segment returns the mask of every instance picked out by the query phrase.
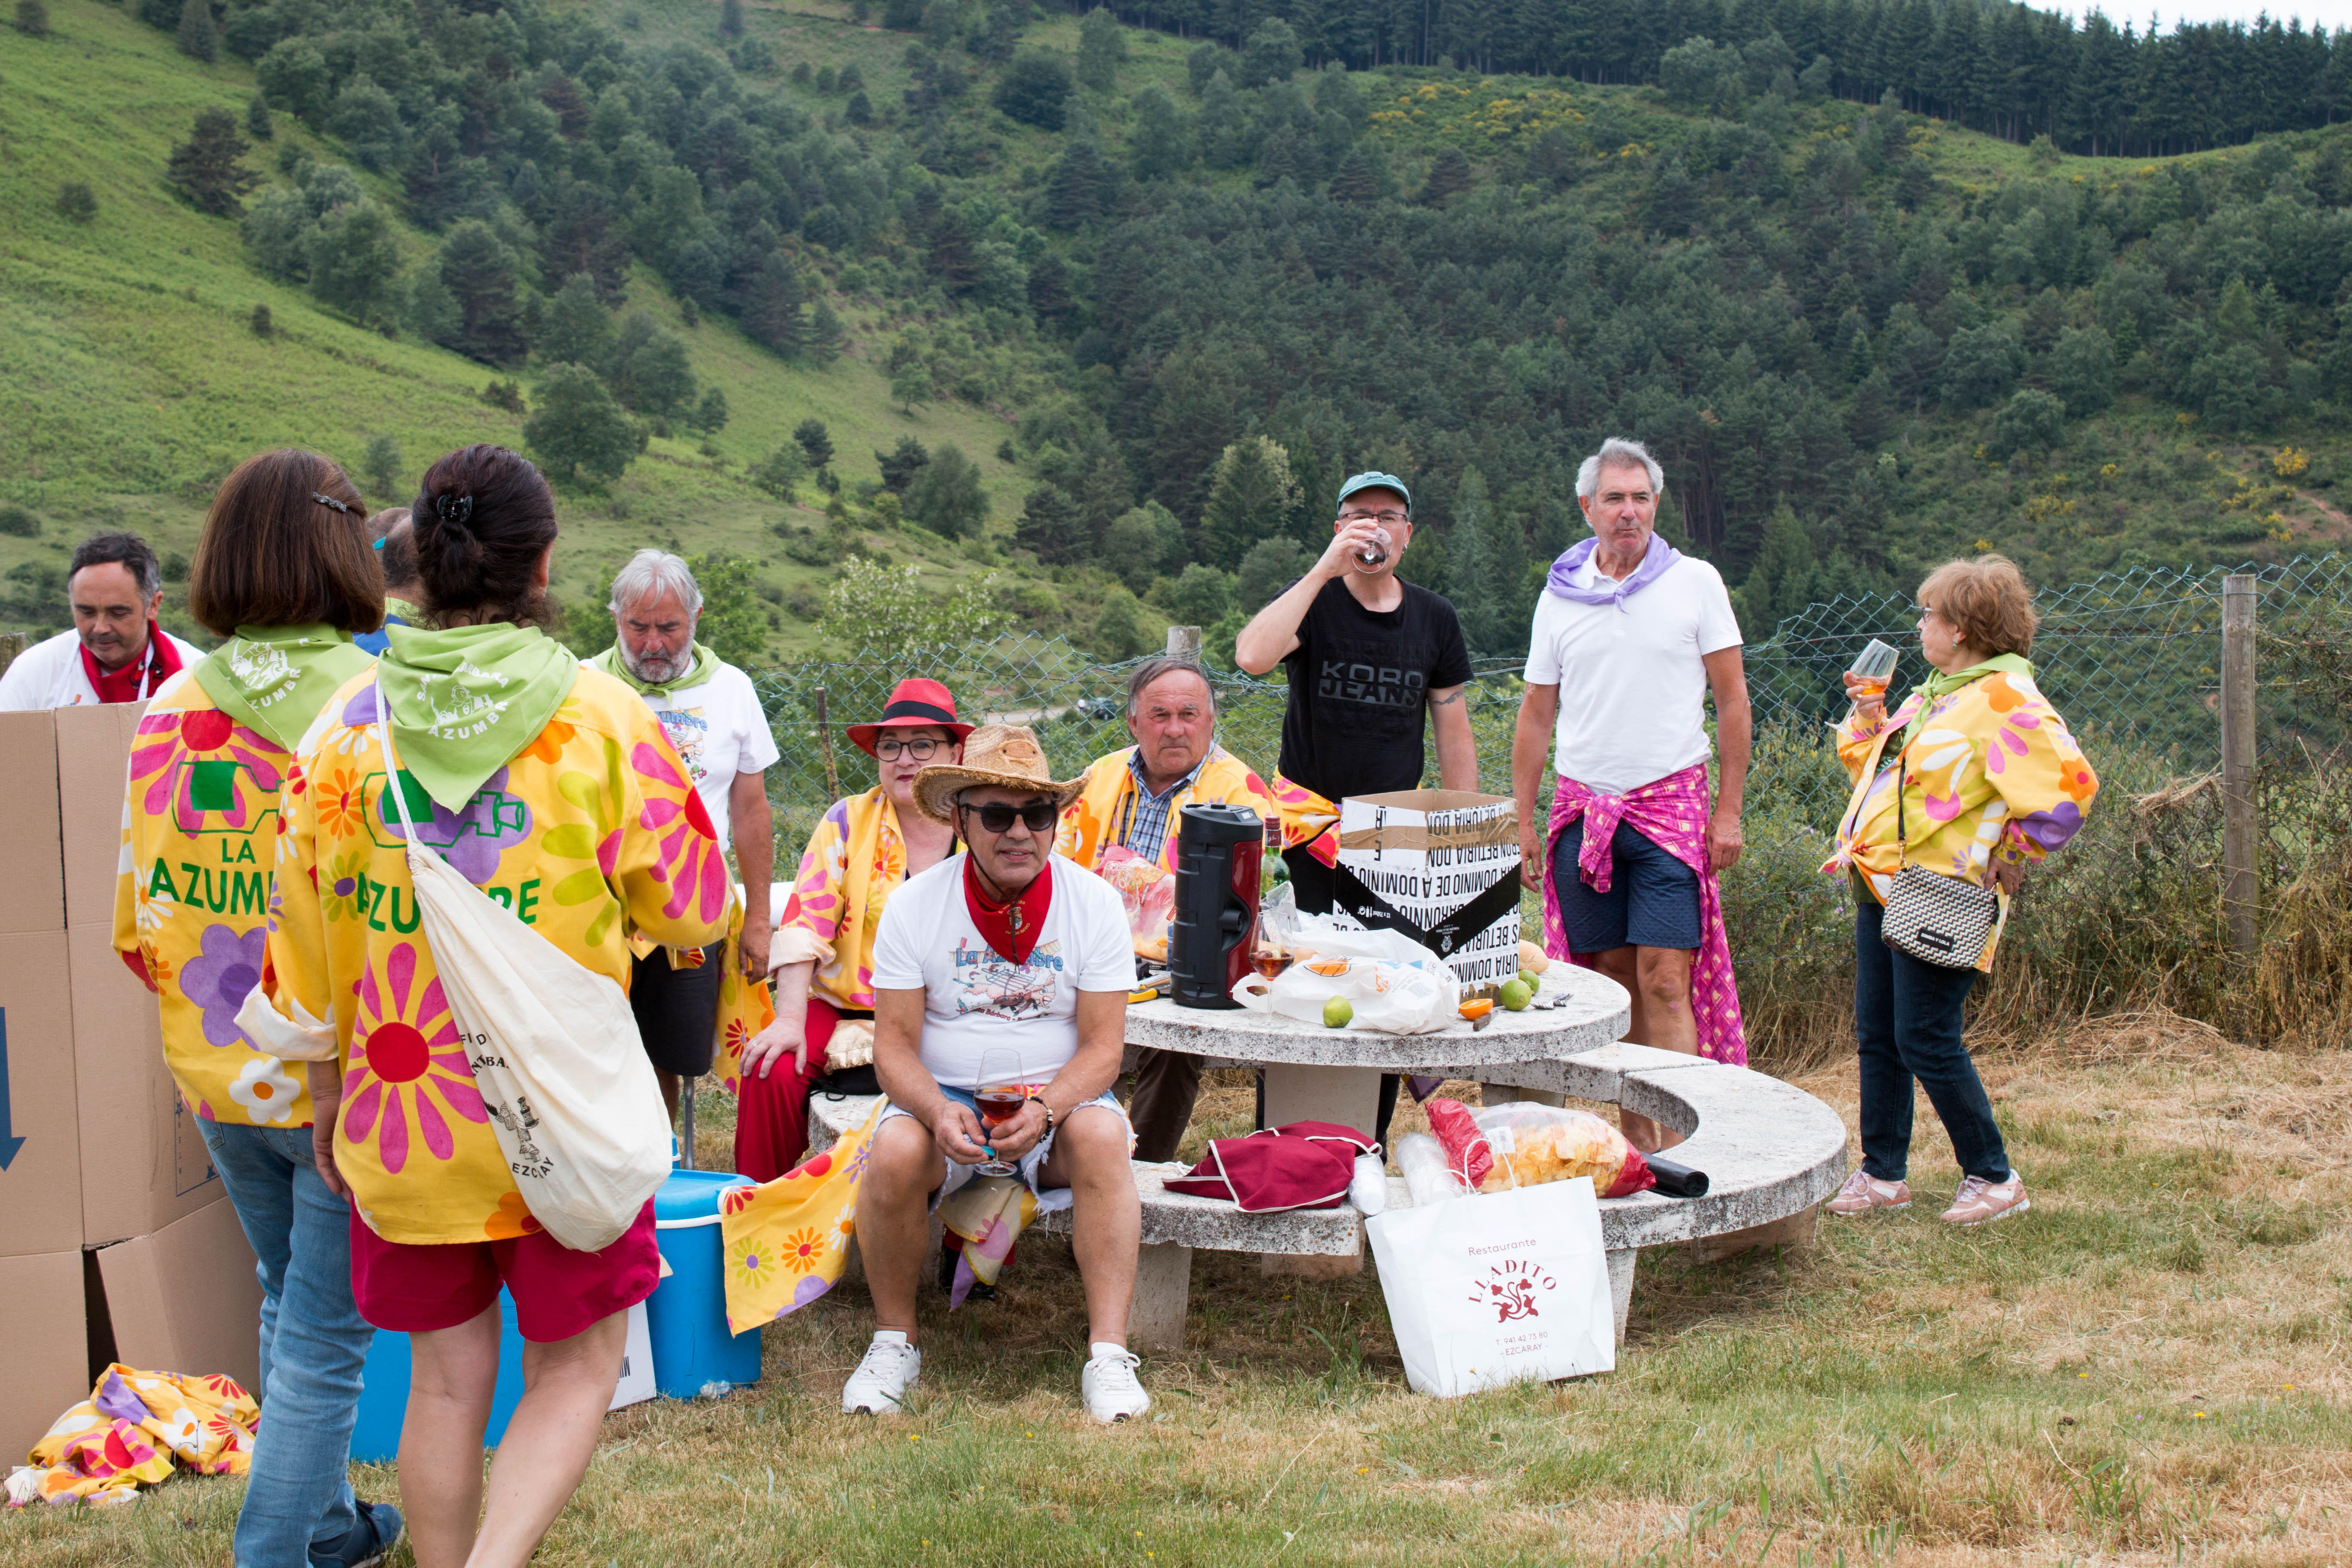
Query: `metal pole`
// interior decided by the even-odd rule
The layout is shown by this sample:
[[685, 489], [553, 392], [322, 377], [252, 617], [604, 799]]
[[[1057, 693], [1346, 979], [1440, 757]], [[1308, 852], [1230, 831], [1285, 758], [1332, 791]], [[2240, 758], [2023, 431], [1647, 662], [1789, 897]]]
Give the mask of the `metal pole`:
[[1168, 632], [1166, 652], [1169, 657], [1184, 658], [1198, 662], [1202, 659], [1202, 632], [1201, 627], [1171, 625]]
[[2227, 575], [2223, 585], [2221, 708], [2223, 806], [2223, 904], [2231, 951], [2249, 956], [2255, 951], [2258, 891], [2257, 811], [2254, 786], [2256, 757], [2255, 676], [2256, 578], [2251, 574]]
[[688, 1077], [682, 1080], [682, 1124], [680, 1169], [695, 1170], [695, 1078]]

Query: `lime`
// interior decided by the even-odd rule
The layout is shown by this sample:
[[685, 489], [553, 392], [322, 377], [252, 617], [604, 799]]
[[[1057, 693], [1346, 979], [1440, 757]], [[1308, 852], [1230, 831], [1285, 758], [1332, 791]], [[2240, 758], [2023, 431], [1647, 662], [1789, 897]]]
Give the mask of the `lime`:
[[1524, 978], [1516, 978], [1501, 986], [1498, 998], [1504, 1007], [1514, 1012], [1527, 1009], [1535, 992]]
[[1344, 997], [1335, 996], [1327, 1000], [1323, 1014], [1323, 1022], [1327, 1028], [1344, 1028], [1351, 1022], [1353, 1015], [1352, 1004]]
[[1517, 982], [1527, 986], [1532, 994], [1539, 986], [1538, 977], [1534, 972], [1523, 968], [1517, 976]]

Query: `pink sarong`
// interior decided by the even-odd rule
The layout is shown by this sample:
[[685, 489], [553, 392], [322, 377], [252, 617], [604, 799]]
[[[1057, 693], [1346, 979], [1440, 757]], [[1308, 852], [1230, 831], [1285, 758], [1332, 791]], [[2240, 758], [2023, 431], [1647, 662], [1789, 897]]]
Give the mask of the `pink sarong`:
[[1593, 968], [1592, 956], [1570, 952], [1558, 897], [1549, 870], [1556, 840], [1568, 826], [1583, 816], [1587, 822], [1579, 858], [1580, 879], [1598, 893], [1609, 890], [1613, 866], [1610, 846], [1621, 819], [1691, 868], [1698, 876], [1702, 933], [1692, 971], [1692, 1005], [1699, 1054], [1729, 1065], [1745, 1065], [1748, 1059], [1743, 1022], [1722, 914], [1719, 885], [1707, 859], [1706, 833], [1710, 814], [1706, 765], [1697, 764], [1621, 795], [1603, 795], [1570, 778], [1561, 778], [1549, 817], [1543, 874], [1544, 947], [1547, 955]]

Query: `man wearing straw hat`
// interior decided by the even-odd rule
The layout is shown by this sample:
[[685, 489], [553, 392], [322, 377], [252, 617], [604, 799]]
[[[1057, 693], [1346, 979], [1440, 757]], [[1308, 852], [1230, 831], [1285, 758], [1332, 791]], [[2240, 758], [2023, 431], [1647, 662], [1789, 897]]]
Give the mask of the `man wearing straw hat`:
[[[930, 1207], [972, 1180], [982, 1162], [1008, 1162], [1042, 1212], [1073, 1205], [1073, 1245], [1086, 1292], [1091, 1342], [1080, 1385], [1088, 1415], [1107, 1424], [1150, 1409], [1124, 1340], [1139, 1247], [1140, 1207], [1129, 1161], [1133, 1134], [1111, 1090], [1121, 1064], [1126, 1000], [1136, 973], [1122, 900], [1108, 882], [1052, 851], [1057, 816], [1081, 784], [1051, 779], [1039, 742], [1028, 728], [988, 724], [966, 739], [962, 764], [925, 767], [913, 783], [916, 809], [953, 827], [965, 850], [903, 883], [883, 910], [874, 952], [875, 1068], [889, 1104], [873, 1137], [856, 1217], [877, 1331], [843, 1394], [844, 1413], [899, 1411], [919, 1372], [915, 1302]], [[1009, 1082], [1027, 1091], [1017, 1111], [990, 1131], [981, 1122], [975, 1091]]]

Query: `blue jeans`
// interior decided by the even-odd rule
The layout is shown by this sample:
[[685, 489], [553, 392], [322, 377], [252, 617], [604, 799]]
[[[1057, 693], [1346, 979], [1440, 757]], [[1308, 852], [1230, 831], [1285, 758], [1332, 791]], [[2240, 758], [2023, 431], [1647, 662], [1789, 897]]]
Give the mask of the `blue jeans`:
[[1906, 1174], [1915, 1107], [1914, 1082], [1924, 1088], [1947, 1132], [1963, 1173], [2001, 1183], [2011, 1174], [1988, 1096], [1962, 1041], [1964, 1003], [1979, 972], [1929, 964], [1887, 946], [1882, 939], [1884, 910], [1875, 900], [1857, 889], [1855, 1018], [1859, 1052], [1860, 1116], [1864, 1172], [1883, 1182], [1903, 1181]]
[[348, 1203], [328, 1190], [313, 1164], [310, 1127], [270, 1128], [203, 1121], [198, 1124], [257, 1259], [264, 1298], [259, 1323], [260, 1428], [233, 1544], [237, 1568], [306, 1568], [311, 1549], [332, 1550], [356, 1523], [354, 1498], [346, 1475], [349, 1447], [373, 1330], [356, 1311], [351, 1283]]

